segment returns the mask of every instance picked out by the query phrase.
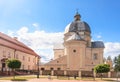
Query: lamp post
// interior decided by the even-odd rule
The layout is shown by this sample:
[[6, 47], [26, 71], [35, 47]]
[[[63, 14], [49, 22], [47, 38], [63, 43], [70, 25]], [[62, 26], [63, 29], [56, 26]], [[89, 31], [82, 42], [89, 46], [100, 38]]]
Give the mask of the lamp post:
[[94, 82], [95, 81], [94, 70], [94, 68], [92, 68], [93, 78]]
[[37, 78], [39, 78], [39, 56], [37, 59], [37, 70], [38, 74], [37, 72]]

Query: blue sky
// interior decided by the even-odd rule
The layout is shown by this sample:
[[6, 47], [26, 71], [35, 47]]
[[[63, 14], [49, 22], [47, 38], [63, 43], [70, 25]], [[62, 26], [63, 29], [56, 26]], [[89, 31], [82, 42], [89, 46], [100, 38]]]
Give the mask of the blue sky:
[[[107, 46], [112, 47], [110, 48], [115, 47], [116, 51], [111, 52], [115, 54], [119, 54], [120, 50], [120, 41], [119, 34], [120, 26], [119, 28], [120, 21], [119, 23], [120, 17], [120, 0], [0, 0], [0, 31], [5, 33], [11, 36], [16, 36], [20, 39], [19, 40], [23, 42], [35, 50], [37, 49], [38, 51], [43, 53], [42, 56], [48, 56], [50, 52], [52, 55], [53, 53], [51, 49], [53, 48], [52, 45], [53, 45], [60, 42], [62, 42], [55, 39], [51, 40], [50, 38], [54, 38], [57, 37], [53, 34], [56, 34], [58, 38], [59, 37], [63, 37], [62, 35], [67, 24], [68, 24], [73, 21], [73, 18], [76, 12], [76, 9], [80, 9], [77, 11], [81, 14], [82, 18], [81, 17], [82, 20], [87, 22], [91, 28], [92, 32], [92, 39], [95, 40], [101, 40], [105, 42]], [[38, 44], [42, 45], [45, 44], [44, 47], [40, 46], [37, 47], [28, 40], [33, 40], [32, 36], [28, 39], [27, 40], [25, 36], [27, 36], [27, 37], [32, 35], [34, 38], [34, 34], [36, 37], [36, 34], [41, 34], [37, 37], [33, 39], [37, 39], [36, 38], [42, 43], [38, 43], [37, 46]], [[41, 36], [46, 36], [44, 37], [49, 38], [49, 42], [46, 41], [46, 39], [43, 41], [39, 40], [41, 39]], [[46, 44], [47, 47], [47, 49], [44, 48]], [[57, 42], [53, 41], [55, 40], [59, 42]], [[52, 58], [53, 56], [54, 55], [50, 56]], [[48, 47], [47, 45], [48, 43], [49, 45]], [[43, 55], [46, 54], [47, 52], [47, 55]], [[110, 50], [109, 47], [108, 50]], [[109, 55], [108, 53], [107, 57]], [[50, 37], [46, 37], [47, 36], [48, 36]]]

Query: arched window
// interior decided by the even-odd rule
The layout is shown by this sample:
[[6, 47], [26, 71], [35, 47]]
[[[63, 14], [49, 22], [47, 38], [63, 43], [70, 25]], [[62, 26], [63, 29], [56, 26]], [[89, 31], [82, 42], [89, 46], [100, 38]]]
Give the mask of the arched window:
[[57, 68], [57, 70], [62, 70], [59, 68]]
[[45, 68], [41, 68], [41, 70], [45, 70]]
[[56, 62], [59, 63], [59, 61]]
[[93, 60], [97, 60], [98, 59], [98, 55], [99, 54], [95, 53], [93, 55]]
[[50, 70], [54, 70], [55, 69], [51, 67]]

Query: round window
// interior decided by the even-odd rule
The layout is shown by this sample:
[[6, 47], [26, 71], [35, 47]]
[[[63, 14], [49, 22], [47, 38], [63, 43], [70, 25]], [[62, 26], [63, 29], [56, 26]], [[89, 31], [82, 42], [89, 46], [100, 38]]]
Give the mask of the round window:
[[73, 52], [76, 52], [76, 50], [73, 50]]

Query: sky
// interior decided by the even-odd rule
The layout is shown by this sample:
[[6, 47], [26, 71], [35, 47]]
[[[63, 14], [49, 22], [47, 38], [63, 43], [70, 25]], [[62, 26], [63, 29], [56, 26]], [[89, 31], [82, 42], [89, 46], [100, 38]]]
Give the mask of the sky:
[[31, 48], [38, 54], [41, 56], [41, 62], [47, 62], [51, 60], [54, 56], [53, 49], [54, 45], [58, 44], [63, 42], [64, 32], [65, 28], [68, 24], [74, 20], [74, 14], [75, 16], [77, 9], [79, 13], [80, 13], [82, 21], [86, 21], [89, 25], [91, 29], [92, 33], [91, 32], [92, 40], [93, 41], [103, 41], [105, 45], [104, 56], [105, 57], [110, 56], [113, 58], [119, 54], [120, 54], [120, 37], [119, 39], [120, 31], [119, 33], [120, 27], [119, 28], [120, 20], [120, 0], [0, 0], [0, 32], [2, 32], [12, 37], [18, 37], [18, 40], [22, 42]]

